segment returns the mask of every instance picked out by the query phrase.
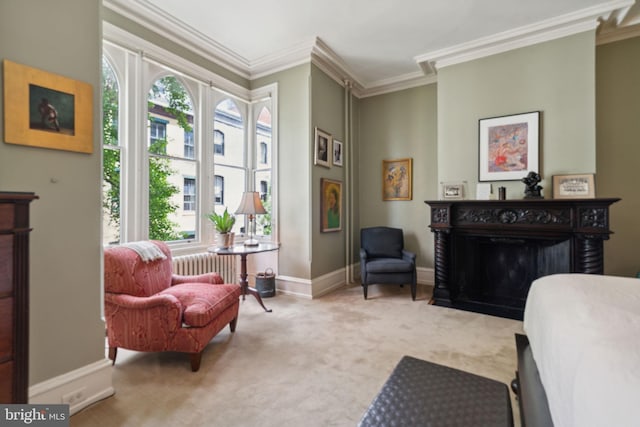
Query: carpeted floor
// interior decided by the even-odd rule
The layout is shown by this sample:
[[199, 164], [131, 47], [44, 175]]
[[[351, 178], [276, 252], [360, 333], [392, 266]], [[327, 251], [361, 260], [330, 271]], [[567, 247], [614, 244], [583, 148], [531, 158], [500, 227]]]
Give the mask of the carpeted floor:
[[[230, 334], [228, 327], [215, 337], [204, 352], [200, 372], [191, 373], [188, 355], [173, 353], [142, 353], [120, 350], [113, 372], [115, 395], [91, 406], [71, 417], [71, 427], [92, 426], [205, 426], [296, 427], [355, 426], [401, 357], [409, 355], [488, 377], [509, 384], [516, 368], [514, 333], [522, 331], [522, 322], [428, 305], [431, 288], [418, 286], [418, 300], [412, 302], [408, 287], [370, 286], [368, 300], [364, 301], [360, 285], [344, 288], [318, 299], [309, 300], [283, 295], [263, 300], [273, 313], [265, 313], [251, 296], [242, 302], [236, 333]], [[516, 426], [519, 426], [517, 402], [512, 398]]]

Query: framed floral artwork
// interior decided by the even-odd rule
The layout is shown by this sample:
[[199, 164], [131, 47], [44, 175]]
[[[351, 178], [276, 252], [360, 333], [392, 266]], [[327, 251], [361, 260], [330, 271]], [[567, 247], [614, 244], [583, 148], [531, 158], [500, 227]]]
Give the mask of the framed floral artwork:
[[405, 159], [383, 160], [382, 171], [382, 197], [384, 201], [403, 200], [412, 200], [412, 158], [403, 158]]
[[489, 181], [520, 180], [530, 171], [539, 171], [539, 111], [526, 113], [482, 119], [479, 120], [479, 182]]

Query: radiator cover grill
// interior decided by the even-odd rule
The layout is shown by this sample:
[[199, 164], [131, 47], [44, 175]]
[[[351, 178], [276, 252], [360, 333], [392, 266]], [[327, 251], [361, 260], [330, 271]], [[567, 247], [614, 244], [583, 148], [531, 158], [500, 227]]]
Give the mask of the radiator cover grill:
[[220, 256], [210, 253], [197, 253], [199, 254], [183, 255], [173, 258], [173, 270], [175, 274], [184, 275], [195, 275], [216, 272], [221, 275], [225, 283], [237, 283], [236, 266], [236, 261], [234, 256]]

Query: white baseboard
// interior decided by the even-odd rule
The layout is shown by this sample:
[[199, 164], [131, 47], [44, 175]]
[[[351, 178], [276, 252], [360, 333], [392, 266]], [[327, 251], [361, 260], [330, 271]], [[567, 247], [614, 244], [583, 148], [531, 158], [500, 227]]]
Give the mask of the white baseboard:
[[[287, 294], [309, 299], [317, 298], [327, 294], [337, 289], [347, 285], [345, 276], [346, 268], [342, 268], [311, 280], [279, 275], [276, 278], [276, 288], [278, 293]], [[434, 282], [434, 272], [433, 268], [417, 267], [417, 285], [433, 286]], [[359, 262], [346, 267], [351, 269], [352, 275], [356, 280], [360, 281], [360, 273]]]
[[30, 404], [58, 404], [69, 403], [70, 416], [90, 405], [114, 394], [114, 390], [112, 382], [112, 363], [107, 358], [29, 387], [29, 396], [28, 400]]

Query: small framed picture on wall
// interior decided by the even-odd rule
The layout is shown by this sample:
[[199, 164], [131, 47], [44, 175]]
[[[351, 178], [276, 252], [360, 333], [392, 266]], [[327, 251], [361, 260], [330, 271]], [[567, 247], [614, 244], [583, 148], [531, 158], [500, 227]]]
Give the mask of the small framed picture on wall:
[[332, 163], [337, 166], [343, 166], [343, 155], [344, 157], [343, 148], [343, 143], [340, 141], [334, 139], [332, 144], [333, 146], [332, 153], [333, 151], [333, 159]]
[[315, 129], [315, 147], [314, 164], [325, 167], [330, 168], [331, 163], [332, 143], [332, 136], [317, 127]]

